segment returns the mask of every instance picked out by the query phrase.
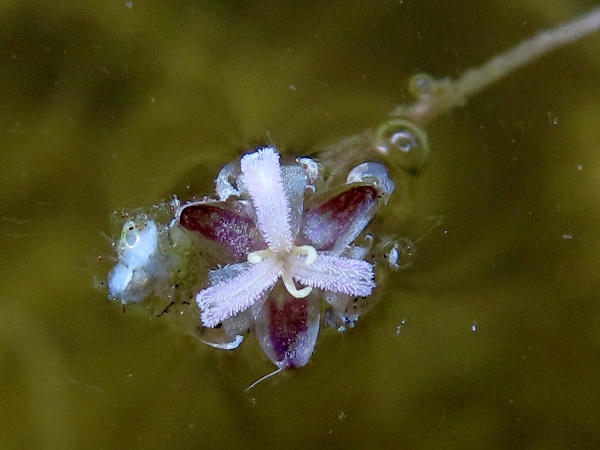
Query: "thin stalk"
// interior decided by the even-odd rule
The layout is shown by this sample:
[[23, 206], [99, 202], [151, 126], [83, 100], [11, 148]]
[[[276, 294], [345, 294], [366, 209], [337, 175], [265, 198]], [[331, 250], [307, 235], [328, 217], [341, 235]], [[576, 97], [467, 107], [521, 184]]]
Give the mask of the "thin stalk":
[[417, 102], [410, 105], [401, 105], [392, 112], [392, 116], [401, 116], [422, 125], [429, 122], [438, 116], [458, 107], [465, 105], [468, 99], [507, 75], [535, 59], [555, 49], [576, 41], [584, 36], [600, 29], [600, 8], [596, 8], [583, 16], [572, 21], [542, 32], [536, 36], [525, 41], [508, 51], [494, 57], [480, 67], [468, 69], [460, 78], [455, 80], [449, 79], [435, 80], [425, 75], [417, 75], [410, 82], [411, 91], [417, 98]]

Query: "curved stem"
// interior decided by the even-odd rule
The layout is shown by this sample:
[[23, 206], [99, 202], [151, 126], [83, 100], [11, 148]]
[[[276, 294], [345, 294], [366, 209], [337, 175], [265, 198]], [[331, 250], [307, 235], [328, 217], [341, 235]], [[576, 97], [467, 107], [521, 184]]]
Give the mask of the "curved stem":
[[536, 36], [525, 41], [508, 51], [494, 57], [480, 67], [468, 69], [460, 78], [455, 80], [447, 79], [435, 80], [422, 76], [412, 80], [413, 87], [417, 90], [418, 101], [411, 105], [401, 105], [392, 112], [392, 116], [401, 116], [422, 124], [429, 122], [441, 114], [445, 113], [456, 107], [463, 106], [469, 98], [515, 70], [554, 49], [575, 41], [584, 36], [600, 29], [600, 8], [596, 8], [583, 16], [570, 22], [542, 32]]

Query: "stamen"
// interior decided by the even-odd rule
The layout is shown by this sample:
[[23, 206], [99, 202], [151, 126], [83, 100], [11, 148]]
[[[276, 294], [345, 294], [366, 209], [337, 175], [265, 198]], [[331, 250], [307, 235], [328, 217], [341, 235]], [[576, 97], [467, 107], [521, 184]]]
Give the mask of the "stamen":
[[308, 296], [312, 291], [312, 287], [308, 286], [301, 289], [297, 289], [291, 276], [286, 270], [282, 275], [282, 279], [285, 286], [289, 293], [296, 298], [304, 298]]
[[301, 246], [292, 246], [291, 252], [297, 255], [306, 255], [307, 257], [305, 262], [307, 266], [315, 262], [317, 258], [317, 253], [316, 249], [312, 246], [308, 245]]
[[264, 250], [260, 250], [248, 253], [247, 257], [247, 261], [253, 264], [257, 264], [261, 262], [265, 259], [273, 255], [272, 251], [268, 249]]

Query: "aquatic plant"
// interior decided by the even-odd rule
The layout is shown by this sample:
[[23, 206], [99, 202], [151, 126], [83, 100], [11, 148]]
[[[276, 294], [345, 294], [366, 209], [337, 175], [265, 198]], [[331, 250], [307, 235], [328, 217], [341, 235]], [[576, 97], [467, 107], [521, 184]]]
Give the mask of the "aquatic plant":
[[[386, 203], [394, 188], [385, 167], [378, 163], [364, 163], [351, 170], [344, 183], [337, 184], [326, 177], [326, 168], [313, 159], [301, 158], [282, 165], [276, 148], [265, 147], [242, 157], [239, 163], [226, 165], [216, 179], [216, 197], [176, 205], [174, 219], [167, 225], [160, 226], [143, 214], [126, 222], [117, 245], [119, 261], [108, 277], [111, 296], [125, 303], [138, 301], [147, 296], [158, 293], [176, 276], [182, 277], [187, 270], [181, 263], [193, 245], [214, 255], [219, 267], [209, 272], [209, 286], [199, 291], [195, 298], [201, 313], [202, 327], [221, 330], [222, 336], [211, 341], [203, 334], [201, 338], [216, 347], [230, 349], [238, 347], [248, 330], [254, 329], [265, 354], [280, 368], [300, 367], [308, 362], [315, 346], [321, 320], [321, 299], [326, 305], [323, 310], [331, 326], [352, 325], [371, 304], [368, 298], [376, 287], [372, 248], [373, 238], [363, 232], [380, 206]], [[159, 247], [159, 226], [164, 237], [188, 232], [187, 240], [180, 238], [175, 245]], [[361, 234], [365, 237], [360, 246], [355, 242]]]
[[543, 33], [494, 58], [479, 68], [472, 69], [456, 80], [437, 80], [421, 74], [414, 77], [408, 86], [417, 99], [414, 104], [396, 108], [389, 119], [377, 128], [345, 139], [320, 151], [317, 158], [285, 158], [273, 147], [264, 147], [245, 154], [239, 162], [226, 164], [216, 178], [216, 197], [180, 203], [176, 196], [168, 206], [159, 206], [160, 214], [140, 213], [128, 218], [115, 245], [118, 261], [110, 273], [108, 284], [111, 297], [123, 303], [140, 302], [151, 296], [166, 296], [172, 301], [175, 286], [184, 300], [194, 297], [200, 312], [199, 338], [203, 341], [220, 349], [236, 349], [250, 330], [254, 330], [265, 354], [280, 370], [305, 366], [313, 353], [321, 322], [342, 330], [354, 324], [373, 304], [372, 293], [379, 285], [378, 268], [399, 268], [401, 240], [379, 238], [365, 230], [377, 212], [393, 192], [394, 185], [384, 164], [372, 161], [378, 159], [410, 176], [419, 173], [426, 163], [429, 149], [423, 125], [453, 108], [464, 105], [468, 98], [512, 71], [551, 50], [579, 38], [600, 28], [600, 8], [581, 18]]
[[351, 171], [345, 184], [339, 187], [323, 188], [324, 180], [316, 162], [307, 158], [280, 166], [278, 151], [267, 146], [244, 156], [239, 167], [231, 171], [233, 184], [225, 189], [236, 194], [227, 196], [218, 188], [218, 195], [224, 201], [203, 200], [182, 205], [177, 212], [175, 223], [221, 246], [223, 250], [222, 268], [212, 271], [210, 286], [200, 291], [196, 297], [204, 327], [223, 326], [232, 339], [253, 324], [260, 343], [266, 355], [279, 367], [290, 368], [306, 365], [315, 345], [320, 323], [319, 299], [323, 298], [341, 322], [355, 321], [364, 308], [352, 311], [352, 305], [371, 294], [375, 286], [373, 264], [365, 260], [370, 247], [353, 245], [380, 206], [392, 192], [394, 187], [383, 166], [376, 163], [366, 164]]

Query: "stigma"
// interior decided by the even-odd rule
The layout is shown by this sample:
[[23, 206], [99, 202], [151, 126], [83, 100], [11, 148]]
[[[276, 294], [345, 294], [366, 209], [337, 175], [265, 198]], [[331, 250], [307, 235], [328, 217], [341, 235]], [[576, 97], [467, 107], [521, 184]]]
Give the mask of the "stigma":
[[294, 256], [306, 256], [303, 263], [308, 266], [312, 264], [316, 261], [318, 255], [316, 250], [313, 246], [307, 245], [298, 246], [294, 245], [288, 252], [275, 252], [270, 249], [260, 250], [248, 253], [247, 257], [247, 261], [253, 264], [257, 264], [269, 258], [275, 258], [281, 260], [283, 264], [284, 270], [281, 276], [283, 283], [290, 295], [296, 298], [305, 298], [311, 293], [312, 287], [308, 286], [298, 289], [295, 284], [291, 275], [290, 270], [291, 265], [295, 263]]

